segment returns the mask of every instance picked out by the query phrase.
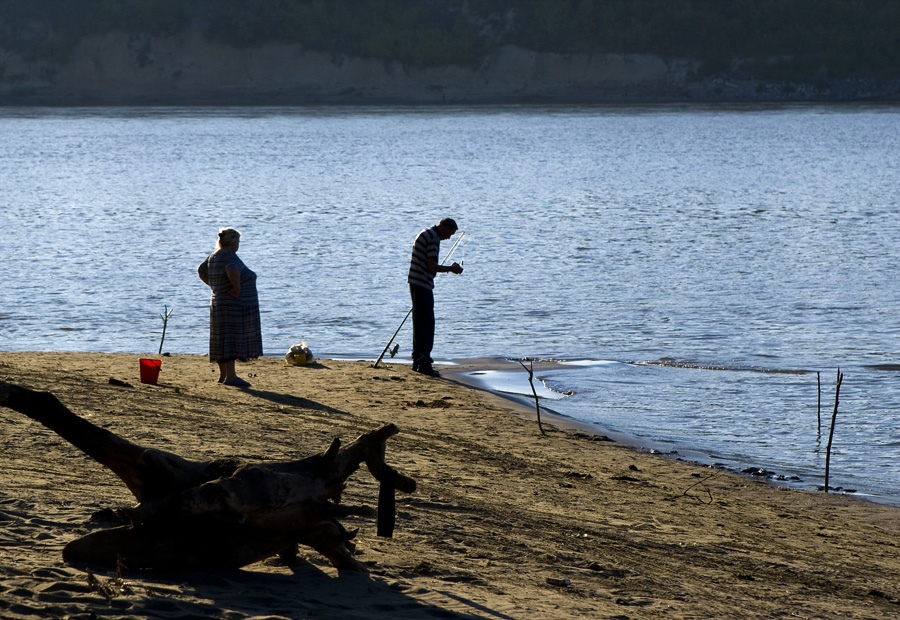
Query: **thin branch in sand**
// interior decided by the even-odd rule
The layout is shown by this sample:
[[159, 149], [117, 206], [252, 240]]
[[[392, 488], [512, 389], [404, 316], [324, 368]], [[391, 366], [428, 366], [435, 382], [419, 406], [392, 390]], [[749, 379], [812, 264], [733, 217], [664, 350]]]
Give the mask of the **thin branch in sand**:
[[163, 322], [163, 327], [159, 349], [159, 354], [162, 354], [164, 339], [165, 337], [168, 319], [170, 318], [175, 309], [169, 310], [166, 304], [164, 307], [164, 314], [161, 314], [160, 317]]
[[541, 435], [546, 435], [546, 434], [542, 426], [540, 414], [539, 400], [533, 382], [533, 360], [529, 360], [531, 366], [526, 367], [523, 361], [519, 360], [520, 365], [528, 372], [529, 377], [529, 381], [532, 391], [534, 397], [537, 417], [537, 421]]
[[821, 434], [821, 381], [820, 372], [818, 371], [816, 372], [817, 380], [817, 433], [819, 437]]
[[[712, 504], [714, 500], [710, 490], [705, 483], [720, 474], [722, 470], [720, 470], [698, 481], [686, 488], [682, 494], [683, 497], [690, 497], [696, 499], [702, 503], [707, 504]], [[690, 490], [699, 485], [702, 485], [702, 488], [706, 491], [709, 498], [709, 502], [704, 502], [701, 498], [694, 496], [688, 494]]]
[[829, 436], [826, 448], [826, 458], [824, 484], [824, 492], [828, 494], [829, 485], [828, 485], [830, 470], [830, 460], [832, 443], [838, 409], [839, 397], [839, 393], [843, 378], [843, 376], [838, 367], [837, 374], [834, 405]]

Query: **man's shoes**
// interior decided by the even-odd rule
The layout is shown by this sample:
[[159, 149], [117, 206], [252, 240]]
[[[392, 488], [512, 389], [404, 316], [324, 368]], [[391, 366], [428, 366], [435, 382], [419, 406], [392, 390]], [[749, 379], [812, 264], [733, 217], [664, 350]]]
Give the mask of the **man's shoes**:
[[423, 368], [416, 369], [418, 373], [434, 377], [441, 377], [440, 372], [431, 367], [427, 367]]
[[232, 381], [224, 381], [223, 384], [228, 386], [241, 387], [250, 387], [251, 384], [245, 380], [241, 378], [237, 378]]

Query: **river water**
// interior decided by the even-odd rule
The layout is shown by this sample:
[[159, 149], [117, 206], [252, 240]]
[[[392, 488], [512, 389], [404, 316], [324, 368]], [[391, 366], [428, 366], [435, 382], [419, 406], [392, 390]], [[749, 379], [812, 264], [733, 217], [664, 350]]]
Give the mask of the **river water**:
[[[827, 436], [817, 423], [830, 424], [837, 371], [844, 372], [831, 465], [831, 484], [877, 500], [900, 504], [900, 314], [895, 275], [900, 193], [900, 107], [887, 105], [653, 106], [410, 108], [183, 108], [0, 109], [0, 194], [5, 262], [0, 290], [0, 350], [158, 352], [164, 308], [172, 309], [163, 349], [175, 353], [204, 354], [208, 332], [208, 290], [196, 276], [196, 266], [213, 248], [218, 227], [230, 225], [243, 231], [241, 257], [258, 274], [266, 354], [278, 356], [303, 339], [319, 357], [376, 358], [410, 307], [405, 277], [412, 240], [421, 229], [451, 215], [466, 233], [452, 258], [464, 264], [463, 276], [438, 276], [436, 358], [445, 362], [469, 358], [541, 358], [567, 362], [539, 373], [547, 406], [562, 414], [632, 438], [641, 446], [739, 469], [758, 466], [790, 478], [803, 489], [822, 484]], [[508, 371], [471, 375], [496, 388], [531, 393], [521, 366], [510, 362]], [[398, 335], [399, 359], [409, 358], [409, 326]]]

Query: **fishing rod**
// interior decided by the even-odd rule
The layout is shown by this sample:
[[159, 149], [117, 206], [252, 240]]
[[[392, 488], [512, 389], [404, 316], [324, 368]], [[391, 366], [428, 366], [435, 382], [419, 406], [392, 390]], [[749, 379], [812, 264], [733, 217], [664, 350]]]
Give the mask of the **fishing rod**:
[[[376, 369], [388, 350], [401, 329], [411, 314], [413, 309], [411, 307], [408, 312], [377, 359], [373, 366]], [[443, 265], [447, 261], [462, 239], [465, 232], [461, 231], [457, 239], [445, 256], [439, 265]]]

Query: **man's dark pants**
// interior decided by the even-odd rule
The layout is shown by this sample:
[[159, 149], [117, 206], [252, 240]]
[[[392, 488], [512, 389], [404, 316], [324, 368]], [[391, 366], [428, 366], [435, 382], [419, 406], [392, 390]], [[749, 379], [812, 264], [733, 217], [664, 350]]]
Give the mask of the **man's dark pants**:
[[435, 327], [433, 290], [410, 284], [410, 290], [412, 305], [413, 339], [412, 349], [413, 369], [418, 370], [430, 370], [433, 362], [431, 356], [434, 340], [434, 331]]

